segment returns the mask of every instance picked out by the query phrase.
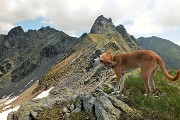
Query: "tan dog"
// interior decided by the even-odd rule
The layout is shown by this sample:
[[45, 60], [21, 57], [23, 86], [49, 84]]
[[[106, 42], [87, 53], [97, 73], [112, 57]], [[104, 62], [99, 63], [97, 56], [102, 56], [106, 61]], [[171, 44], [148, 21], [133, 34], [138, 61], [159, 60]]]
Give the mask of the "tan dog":
[[163, 61], [155, 52], [148, 50], [139, 50], [137, 51], [125, 54], [119, 54], [113, 55], [112, 56], [111, 51], [106, 52], [101, 55], [96, 59], [95, 58], [95, 63], [99, 62], [107, 66], [111, 66], [114, 71], [116, 75], [116, 93], [118, 92], [122, 92], [124, 85], [124, 77], [125, 73], [132, 71], [138, 68], [142, 69], [141, 70], [141, 75], [145, 85], [146, 89], [146, 95], [149, 96], [151, 92], [152, 93], [156, 91], [155, 90], [153, 78], [159, 66], [162, 72], [169, 80], [174, 81], [178, 80], [180, 77], [180, 70], [178, 70], [177, 74], [174, 78], [170, 75], [168, 73], [166, 69]]

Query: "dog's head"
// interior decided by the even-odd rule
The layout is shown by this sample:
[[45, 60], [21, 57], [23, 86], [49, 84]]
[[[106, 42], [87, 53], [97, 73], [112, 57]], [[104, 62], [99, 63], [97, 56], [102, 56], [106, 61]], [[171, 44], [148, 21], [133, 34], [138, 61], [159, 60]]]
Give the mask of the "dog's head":
[[101, 50], [97, 50], [96, 49], [95, 54], [92, 55], [94, 56], [90, 56], [93, 58], [85, 69], [86, 69], [87, 72], [90, 71], [96, 66], [100, 64], [102, 64], [109, 67], [112, 67], [117, 63], [113, 61], [113, 57], [111, 51], [112, 50], [107, 51], [107, 52], [102, 54]]
[[105, 53], [101, 54], [98, 58], [94, 59], [93, 64], [94, 62], [94, 65], [100, 64], [100, 63], [106, 66], [112, 67], [113, 66], [117, 63], [113, 61], [112, 51], [110, 50]]

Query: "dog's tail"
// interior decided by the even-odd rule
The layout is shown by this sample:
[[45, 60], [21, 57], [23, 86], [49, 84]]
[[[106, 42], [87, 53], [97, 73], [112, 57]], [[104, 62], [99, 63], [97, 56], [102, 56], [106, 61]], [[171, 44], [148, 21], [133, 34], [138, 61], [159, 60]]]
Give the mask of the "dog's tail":
[[159, 65], [162, 72], [166, 77], [167, 78], [172, 81], [177, 81], [180, 77], [180, 70], [178, 70], [176, 76], [174, 77], [170, 75], [169, 74], [166, 69], [163, 61], [160, 57], [157, 57], [156, 60]]

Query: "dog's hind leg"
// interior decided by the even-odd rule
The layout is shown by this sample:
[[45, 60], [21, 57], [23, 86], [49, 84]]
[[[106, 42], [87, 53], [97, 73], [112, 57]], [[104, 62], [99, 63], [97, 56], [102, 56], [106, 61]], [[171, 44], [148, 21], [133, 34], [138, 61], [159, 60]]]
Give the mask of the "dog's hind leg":
[[151, 66], [153, 66], [153, 62], [151, 65], [151, 62], [147, 62], [146, 64], [142, 65], [141, 70], [141, 75], [144, 82], [144, 84], [146, 88], [146, 95], [149, 96], [151, 92], [150, 89], [151, 91], [150, 83], [150, 79], [152, 74], [154, 70], [154, 67]]
[[157, 70], [158, 70], [158, 66], [156, 66], [150, 77], [149, 81], [150, 85], [151, 93], [154, 93], [155, 91], [154, 80], [154, 76]]

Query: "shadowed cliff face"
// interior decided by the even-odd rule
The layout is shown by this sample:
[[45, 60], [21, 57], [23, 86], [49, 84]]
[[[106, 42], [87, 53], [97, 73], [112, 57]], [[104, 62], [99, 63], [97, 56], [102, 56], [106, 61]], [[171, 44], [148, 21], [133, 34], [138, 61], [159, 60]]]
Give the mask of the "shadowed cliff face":
[[[59, 31], [49, 27], [43, 27], [38, 30], [29, 30], [26, 32], [22, 31], [24, 30], [19, 26], [14, 28], [9, 31], [8, 35], [1, 35], [0, 40], [0, 78], [1, 82], [0, 87], [1, 88], [0, 93], [0, 97], [4, 96], [4, 94], [8, 95], [12, 92], [15, 86], [19, 86], [23, 87], [24, 84], [25, 85], [29, 83], [29, 81], [34, 80], [34, 82], [41, 76], [56, 62], [63, 57], [66, 52], [67, 51], [76, 43], [78, 39], [70, 36], [61, 31]], [[20, 81], [24, 81], [24, 82], [22, 86]], [[7, 88], [12, 88], [12, 91], [8, 91], [10, 90]], [[14, 82], [18, 82], [19, 83], [14, 83]]]

